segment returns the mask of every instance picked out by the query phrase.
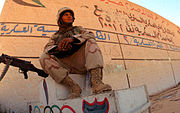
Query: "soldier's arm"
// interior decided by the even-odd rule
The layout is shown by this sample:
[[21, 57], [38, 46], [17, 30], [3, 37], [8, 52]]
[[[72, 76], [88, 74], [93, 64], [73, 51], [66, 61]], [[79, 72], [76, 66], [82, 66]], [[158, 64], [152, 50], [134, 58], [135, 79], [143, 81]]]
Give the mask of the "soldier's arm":
[[50, 37], [49, 42], [45, 45], [44, 50], [45, 53], [49, 53], [47, 52], [52, 49], [55, 45], [54, 37], [52, 37], [54, 36]]

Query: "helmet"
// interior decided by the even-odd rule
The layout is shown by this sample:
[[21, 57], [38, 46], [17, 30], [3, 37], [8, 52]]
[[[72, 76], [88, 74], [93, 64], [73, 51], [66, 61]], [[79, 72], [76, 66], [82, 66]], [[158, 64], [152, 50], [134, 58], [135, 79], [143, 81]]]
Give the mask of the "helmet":
[[65, 12], [67, 12], [67, 11], [71, 13], [73, 17], [73, 22], [74, 20], [74, 14], [73, 10], [67, 7], [62, 7], [64, 8], [60, 8], [58, 11], [57, 16], [57, 24]]

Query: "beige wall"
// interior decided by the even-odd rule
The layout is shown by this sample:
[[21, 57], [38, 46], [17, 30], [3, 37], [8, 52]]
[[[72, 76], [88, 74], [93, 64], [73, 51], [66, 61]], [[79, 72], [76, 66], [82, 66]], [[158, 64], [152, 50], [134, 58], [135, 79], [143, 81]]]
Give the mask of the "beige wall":
[[[38, 59], [33, 57], [39, 57], [42, 51], [44, 46], [47, 42], [50, 35], [54, 33], [53, 31], [59, 29], [56, 25], [56, 14], [58, 9], [65, 6], [72, 8], [75, 13], [75, 21], [74, 25], [80, 25], [94, 32], [100, 47], [104, 56], [105, 65], [104, 70], [104, 82], [111, 84], [114, 89], [120, 89], [137, 86], [142, 84], [146, 84], [149, 92], [149, 94], [154, 94], [176, 85], [180, 80], [180, 71], [178, 68], [180, 65], [180, 28], [162, 17], [142, 7], [125, 0], [72, 0], [41, 0], [41, 3], [47, 7], [42, 7], [31, 0], [23, 0], [26, 2], [14, 2], [18, 0], [6, 0], [0, 19], [0, 53], [4, 53], [9, 55], [23, 57], [32, 57], [24, 59], [32, 62], [34, 64], [40, 68]], [[17, 107], [21, 108], [22, 104], [17, 105], [18, 102], [25, 102], [38, 100], [38, 92], [37, 85], [43, 78], [37, 76], [36, 73], [27, 73], [30, 75], [28, 80], [23, 80], [23, 75], [18, 73], [18, 69], [10, 67], [0, 86], [0, 102], [5, 103], [9, 108]], [[4, 66], [2, 63], [0, 66], [1, 71]]]

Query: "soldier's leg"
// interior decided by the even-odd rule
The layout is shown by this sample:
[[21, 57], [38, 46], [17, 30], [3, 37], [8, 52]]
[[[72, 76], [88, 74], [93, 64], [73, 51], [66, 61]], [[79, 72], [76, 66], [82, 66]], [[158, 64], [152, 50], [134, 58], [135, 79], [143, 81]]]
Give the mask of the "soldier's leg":
[[59, 62], [65, 67], [71, 70], [68, 71], [71, 73], [78, 74], [82, 74], [82, 75], [87, 73], [87, 71], [85, 65], [85, 45], [82, 45], [80, 49], [76, 52], [70, 56], [64, 58], [58, 59], [62, 62]]
[[70, 89], [71, 90], [71, 94], [67, 97], [70, 98], [72, 98], [79, 97], [82, 90], [81, 90], [80, 86], [69, 77], [68, 74], [69, 73], [67, 69], [63, 67], [58, 59], [52, 55], [49, 55], [45, 53], [43, 53], [40, 58], [40, 63], [45, 72], [49, 74], [57, 83], [60, 83], [64, 85]]
[[103, 59], [101, 51], [96, 42], [94, 39], [90, 39], [86, 42], [85, 53], [86, 63], [85, 65], [88, 71], [90, 71], [91, 75], [91, 79], [92, 89], [93, 93], [100, 93], [105, 91], [109, 91], [112, 90], [111, 86], [107, 84], [104, 84], [102, 81], [102, 77], [103, 77], [102, 73], [103, 63]]
[[54, 56], [53, 55], [49, 55], [45, 53], [43, 53], [40, 57], [39, 61], [40, 61], [41, 66], [45, 72], [49, 74], [57, 83], [60, 83], [68, 74], [68, 70], [63, 67], [56, 61]]

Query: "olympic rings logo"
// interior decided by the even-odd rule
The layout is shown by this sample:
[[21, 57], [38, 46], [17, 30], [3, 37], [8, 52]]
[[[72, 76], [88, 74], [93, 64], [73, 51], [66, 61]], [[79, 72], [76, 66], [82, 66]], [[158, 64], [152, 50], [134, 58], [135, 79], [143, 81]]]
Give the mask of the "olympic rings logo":
[[[54, 111], [55, 109], [59, 111], [59, 113], [63, 113], [63, 111], [65, 108], [70, 110], [73, 112], [71, 113], [76, 113], [74, 109], [70, 106], [68, 105], [64, 105], [60, 108], [59, 106], [55, 105], [49, 106], [45, 106], [45, 107], [42, 105], [38, 106], [36, 105], [33, 110], [33, 113], [41, 113], [42, 110], [44, 111], [42, 113], [47, 113], [48, 110], [49, 112], [50, 113], [56, 113]], [[31, 113], [32, 109], [30, 107], [30, 113]], [[31, 104], [30, 106], [32, 107]]]

